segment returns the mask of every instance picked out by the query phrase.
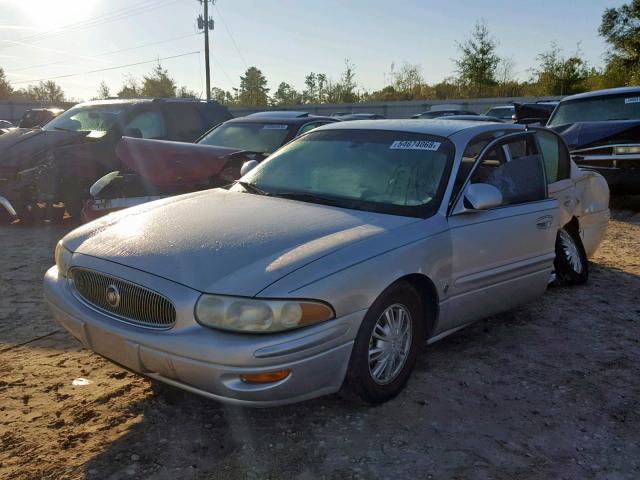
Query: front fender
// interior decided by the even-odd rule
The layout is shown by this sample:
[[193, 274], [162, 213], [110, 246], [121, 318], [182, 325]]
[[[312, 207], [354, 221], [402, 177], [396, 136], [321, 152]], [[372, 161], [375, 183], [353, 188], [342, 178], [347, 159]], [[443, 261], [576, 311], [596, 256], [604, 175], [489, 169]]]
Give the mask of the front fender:
[[434, 284], [442, 301], [446, 298], [447, 284], [451, 275], [451, 241], [445, 218], [437, 216], [425, 221], [420, 221], [366, 242], [356, 244], [327, 256], [321, 258], [282, 278], [259, 293], [260, 297], [286, 298], [290, 297], [320, 299], [331, 303], [338, 316], [369, 308], [376, 298], [390, 285], [399, 279], [415, 273], [428, 277]]

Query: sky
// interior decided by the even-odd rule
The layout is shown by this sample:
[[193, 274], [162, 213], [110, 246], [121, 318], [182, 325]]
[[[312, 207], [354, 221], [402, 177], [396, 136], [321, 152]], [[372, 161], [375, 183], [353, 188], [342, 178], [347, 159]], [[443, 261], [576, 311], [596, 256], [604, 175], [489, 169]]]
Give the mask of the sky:
[[[419, 65], [427, 83], [437, 82], [455, 73], [453, 59], [459, 55], [455, 43], [465, 41], [477, 19], [485, 19], [491, 33], [498, 41], [498, 55], [514, 59], [516, 75], [522, 80], [528, 78], [537, 56], [555, 40], [568, 55], [579, 45], [589, 64], [597, 66], [602, 64], [607, 47], [597, 32], [604, 8], [622, 6], [623, 0], [537, 0], [528, 2], [509, 0], [218, 0], [209, 11], [216, 24], [211, 36], [211, 63], [212, 85], [226, 90], [238, 86], [240, 77], [249, 66], [257, 66], [266, 77], [273, 92], [282, 80], [302, 90], [305, 75], [311, 71], [325, 73], [331, 78], [338, 80], [348, 58], [355, 66], [359, 88], [370, 90], [381, 89], [388, 79], [391, 65], [406, 62]], [[22, 88], [39, 80], [54, 79], [71, 99], [80, 100], [96, 97], [100, 81], [105, 81], [114, 95], [130, 76], [140, 78], [151, 71], [158, 58], [177, 83], [204, 95], [204, 38], [198, 31], [196, 19], [203, 9], [199, 0], [0, 0], [0, 65], [15, 88]]]

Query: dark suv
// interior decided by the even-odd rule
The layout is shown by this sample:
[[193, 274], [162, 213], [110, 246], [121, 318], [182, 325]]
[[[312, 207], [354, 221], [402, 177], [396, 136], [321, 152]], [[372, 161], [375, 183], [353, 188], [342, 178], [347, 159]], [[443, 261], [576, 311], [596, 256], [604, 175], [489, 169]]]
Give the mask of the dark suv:
[[52, 220], [61, 219], [65, 209], [72, 217], [79, 216], [83, 202], [90, 196], [88, 190], [92, 183], [106, 173], [120, 168], [120, 162], [115, 153], [117, 144], [123, 136], [152, 139], [193, 142], [213, 126], [232, 117], [227, 108], [217, 103], [179, 99], [143, 99], [125, 100], [121, 99], [89, 102], [80, 104], [65, 112], [37, 130], [17, 129], [0, 136], [0, 202], [10, 214], [16, 212], [18, 217], [25, 219], [41, 213], [41, 208], [46, 207], [48, 217]]
[[38, 108], [27, 110], [22, 117], [18, 125], [19, 128], [36, 128], [41, 127], [64, 112], [64, 109], [58, 108]]

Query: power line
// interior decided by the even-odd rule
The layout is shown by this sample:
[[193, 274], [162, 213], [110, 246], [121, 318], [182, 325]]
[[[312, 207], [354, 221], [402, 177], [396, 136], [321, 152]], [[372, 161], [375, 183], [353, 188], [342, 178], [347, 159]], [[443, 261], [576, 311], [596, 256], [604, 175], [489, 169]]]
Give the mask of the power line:
[[[20, 41], [28, 41], [31, 43], [54, 37], [95, 27], [145, 13], [163, 7], [179, 2], [180, 0], [161, 0], [155, 3], [144, 2], [120, 9], [113, 12], [86, 20], [70, 24], [61, 28], [48, 31], [37, 34], [24, 37], [17, 39]], [[11, 45], [0, 48], [4, 49], [13, 47]]]
[[248, 69], [249, 68], [232, 34], [218, 8], [214, 3], [214, 7], [223, 24], [223, 25], [229, 36], [233, 44], [243, 63], [246, 69]]
[[[164, 43], [171, 42], [199, 35], [199, 33], [191, 33], [191, 34], [174, 37], [133, 47], [129, 47], [85, 57], [80, 55], [69, 52], [63, 52], [65, 55], [76, 56], [87, 59], [92, 59], [110, 55], [143, 48]], [[10, 72], [4, 72], [8, 75], [16, 72], [50, 66], [66, 64], [68, 62], [62, 61], [52, 62], [43, 64], [35, 65], [14, 69]]]
[[167, 60], [202, 53], [199, 51], [194, 51], [180, 54], [161, 58], [156, 58], [151, 60], [122, 65], [100, 69], [92, 70], [85, 72], [76, 73], [56, 76], [19, 82], [11, 82], [14, 84], [19, 84], [32, 83], [70, 77], [96, 73], [107, 71], [135, 66]]
[[214, 55], [213, 58], [216, 63], [222, 72], [228, 80], [231, 85], [233, 85], [233, 81], [224, 69], [222, 65]]

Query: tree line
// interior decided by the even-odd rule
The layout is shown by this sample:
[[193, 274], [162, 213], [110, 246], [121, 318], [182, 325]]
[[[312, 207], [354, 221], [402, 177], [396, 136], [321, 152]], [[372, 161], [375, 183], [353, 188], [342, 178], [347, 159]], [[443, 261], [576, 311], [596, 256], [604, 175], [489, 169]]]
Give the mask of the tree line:
[[[617, 8], [607, 8], [603, 14], [598, 32], [610, 47], [604, 66], [600, 67], [589, 65], [578, 44], [573, 52], [567, 53], [555, 42], [537, 56], [536, 66], [529, 70], [529, 79], [522, 81], [517, 79], [514, 58], [498, 56], [498, 40], [491, 34], [485, 21], [478, 20], [466, 40], [457, 44], [458, 56], [455, 60], [455, 74], [439, 83], [429, 84], [424, 80], [421, 67], [412, 63], [390, 64], [387, 84], [381, 90], [369, 91], [359, 87], [356, 81], [356, 67], [349, 59], [345, 60], [345, 67], [339, 78], [334, 80], [325, 73], [311, 72], [304, 77], [304, 89], [300, 90], [284, 81], [271, 93], [265, 76], [259, 68], [252, 66], [240, 77], [238, 87], [227, 90], [214, 87], [211, 92], [212, 98], [223, 104], [237, 106], [278, 106], [331, 103], [354, 103], [407, 100], [431, 100], [457, 98], [567, 95], [598, 89], [640, 84], [640, 0], [633, 0]], [[151, 72], [140, 79], [129, 76], [114, 96], [105, 82], [100, 83], [96, 98], [174, 97], [199, 98], [199, 94], [183, 86], [179, 87], [166, 69], [158, 63]], [[51, 80], [22, 89], [14, 90], [0, 67], [0, 99], [30, 99], [57, 102], [64, 100], [64, 91]]]

